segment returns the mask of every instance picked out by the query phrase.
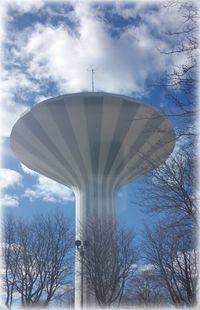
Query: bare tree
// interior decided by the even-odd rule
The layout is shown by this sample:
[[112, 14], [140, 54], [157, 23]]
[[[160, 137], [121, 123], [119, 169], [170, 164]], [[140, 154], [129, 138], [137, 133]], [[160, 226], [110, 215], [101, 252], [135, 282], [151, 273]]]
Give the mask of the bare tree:
[[197, 279], [198, 277], [196, 241], [197, 229], [197, 203], [195, 162], [193, 150], [186, 149], [172, 157], [160, 167], [154, 170], [147, 182], [147, 187], [142, 189], [142, 205], [145, 211], [155, 215], [154, 229], [146, 228], [143, 244], [145, 244], [144, 249], [146, 256], [146, 263], [154, 265], [158, 273], [158, 281], [167, 289], [173, 303], [177, 305], [193, 305], [196, 301]]
[[169, 220], [169, 216], [178, 221], [184, 220], [190, 221], [195, 230], [197, 223], [197, 200], [198, 202], [196, 187], [197, 183], [197, 179], [195, 167], [195, 160], [192, 156], [192, 151], [184, 150], [178, 154], [170, 157], [170, 159], [158, 168], [153, 171], [149, 176], [144, 187], [138, 192], [142, 193], [142, 199], [140, 203], [145, 210], [145, 212], [150, 212], [156, 214], [161, 213], [167, 215]]
[[196, 302], [196, 294], [198, 273], [197, 268], [197, 255], [195, 249], [196, 248], [195, 239], [190, 232], [187, 234], [185, 227], [178, 227], [175, 225], [166, 224], [166, 220], [156, 225], [155, 229], [150, 229], [147, 225], [144, 240], [144, 251], [147, 261], [153, 265], [158, 274], [158, 279], [160, 278], [165, 288], [167, 289], [172, 301], [176, 305], [194, 305]]
[[127, 289], [123, 298], [123, 303], [130, 306], [160, 306], [169, 303], [169, 296], [168, 292], [164, 286], [154, 266], [148, 269], [141, 270], [139, 265], [136, 270], [136, 273], [133, 280], [130, 284], [128, 289]]
[[[71, 229], [62, 213], [56, 213], [51, 216], [38, 216], [34, 218], [28, 223], [20, 219], [14, 221], [11, 217], [4, 223], [5, 239], [5, 244], [3, 253], [5, 262], [5, 280], [7, 294], [6, 305], [11, 308], [13, 292], [17, 292], [23, 306], [29, 305], [40, 304], [47, 305], [51, 301], [59, 294], [61, 289], [69, 280], [70, 275], [73, 269], [73, 263], [71, 250], [73, 245]], [[12, 235], [12, 239], [9, 237]]]
[[[6, 223], [4, 233], [5, 238], [5, 242], [3, 243], [2, 248], [4, 255], [5, 266], [4, 279], [3, 283], [6, 294], [6, 296], [5, 305], [9, 308], [11, 308], [13, 300], [13, 296], [15, 289], [15, 281], [16, 273], [11, 274], [10, 269], [12, 268], [11, 263], [11, 259], [10, 259], [13, 253], [13, 246], [16, 242], [15, 237], [15, 231], [16, 223], [14, 219], [14, 218], [9, 216]], [[17, 266], [14, 267], [17, 268]]]
[[169, 65], [165, 75], [163, 77], [159, 84], [164, 87], [166, 95], [172, 107], [168, 113], [172, 116], [172, 120], [176, 120], [178, 124], [176, 132], [177, 132], [177, 137], [188, 136], [196, 135], [196, 131], [194, 129], [194, 117], [198, 110], [197, 100], [198, 72], [198, 32], [199, 8], [196, 1], [191, 1], [187, 2], [183, 1], [177, 1], [168, 1], [160, 5], [164, 6], [166, 10], [166, 14], [169, 14], [169, 9], [175, 9], [180, 17], [181, 22], [176, 24], [173, 29], [170, 24], [168, 27], [163, 33], [163, 37], [167, 40], [169, 48], [161, 51], [160, 52], [174, 59], [178, 57], [182, 57], [182, 62], [179, 62], [179, 64]]
[[147, 183], [142, 189], [142, 198], [140, 202], [145, 211], [155, 216], [151, 230], [147, 225], [143, 243], [143, 251], [145, 254], [147, 264], [152, 264], [157, 272], [157, 280], [160, 285], [167, 290], [172, 302], [176, 305], [194, 305], [196, 301], [198, 272], [197, 263], [197, 245], [196, 241], [198, 221], [197, 196], [196, 186], [197, 180], [195, 166], [195, 152], [187, 148], [180, 151], [179, 154], [172, 156], [162, 165], [151, 173], [151, 178], [148, 178]]
[[133, 265], [135, 264], [137, 257], [137, 252], [136, 247], [133, 243], [135, 236], [133, 233], [127, 230], [119, 229], [116, 232], [116, 227], [111, 223], [105, 222], [103, 223], [97, 220], [94, 220], [87, 224], [85, 239], [88, 243], [85, 256], [84, 267], [85, 274], [89, 287], [90, 294], [94, 294], [95, 298], [100, 306], [109, 306], [112, 304], [120, 304], [127, 283], [133, 275], [134, 270]]

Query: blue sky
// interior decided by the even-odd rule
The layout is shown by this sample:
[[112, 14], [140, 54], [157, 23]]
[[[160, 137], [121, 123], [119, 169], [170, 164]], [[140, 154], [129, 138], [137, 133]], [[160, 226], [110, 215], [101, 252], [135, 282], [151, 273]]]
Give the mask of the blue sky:
[[[0, 35], [1, 43], [1, 65], [2, 79], [0, 92], [1, 104], [1, 134], [0, 138], [2, 159], [1, 180], [1, 203], [3, 212], [27, 218], [36, 213], [53, 211], [57, 208], [61, 208], [74, 222], [74, 195], [70, 190], [22, 167], [12, 152], [9, 145], [9, 136], [13, 125], [20, 115], [29, 107], [47, 98], [58, 95], [83, 91], [91, 91], [91, 78], [88, 69], [91, 65], [97, 68], [95, 75], [95, 90], [128, 95], [148, 103], [166, 113], [172, 110], [170, 104], [164, 94], [163, 89], [155, 85], [159, 79], [164, 76], [166, 69], [184, 63], [186, 56], [168, 55], [161, 54], [159, 50], [169, 50], [177, 42], [169, 41], [162, 33], [168, 29], [176, 29], [182, 20], [175, 7], [166, 10], [156, 2], [145, 1], [113, 2], [64, 1], [24, 0], [8, 0], [3, 3], [0, 17], [2, 24]], [[149, 215], [141, 212], [134, 198], [138, 188], [144, 186], [145, 177], [141, 177], [119, 190], [116, 199], [116, 207], [118, 220], [125, 226], [141, 229], [144, 220], [148, 220]], [[178, 125], [172, 118], [173, 126]]]

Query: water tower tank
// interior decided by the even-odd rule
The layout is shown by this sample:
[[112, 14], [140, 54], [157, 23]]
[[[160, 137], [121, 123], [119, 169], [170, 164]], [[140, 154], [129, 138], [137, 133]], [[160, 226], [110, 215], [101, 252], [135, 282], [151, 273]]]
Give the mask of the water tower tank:
[[[11, 146], [17, 158], [27, 167], [60, 183], [65, 185], [74, 191], [76, 199], [76, 238], [81, 239], [82, 229], [89, 219], [94, 217], [103, 220], [109, 219], [114, 222], [115, 218], [114, 196], [117, 189], [124, 184], [158, 166], [165, 161], [174, 148], [175, 135], [172, 126], [163, 114], [155, 108], [137, 101], [130, 97], [100, 92], [85, 92], [65, 95], [46, 100], [33, 106], [29, 111], [21, 116], [13, 127], [11, 135]], [[80, 302], [80, 283], [78, 272], [79, 266], [77, 262], [76, 274], [76, 304]]]

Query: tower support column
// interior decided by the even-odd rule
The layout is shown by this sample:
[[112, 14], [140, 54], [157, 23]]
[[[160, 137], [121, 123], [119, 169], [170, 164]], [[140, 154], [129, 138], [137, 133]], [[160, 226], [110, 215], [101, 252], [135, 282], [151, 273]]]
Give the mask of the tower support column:
[[75, 190], [76, 204], [76, 239], [81, 241], [85, 252], [84, 260], [82, 258], [79, 251], [76, 250], [75, 267], [75, 308], [80, 308], [83, 301], [83, 307], [91, 306], [95, 304], [95, 297], [91, 295], [88, 289], [87, 280], [84, 274], [84, 265], [82, 267], [82, 264], [87, 257], [87, 246], [84, 247], [85, 240], [84, 239], [86, 234], [87, 228], [94, 221], [99, 221], [103, 223], [107, 222], [115, 224], [114, 190], [110, 190], [110, 188], [104, 179], [98, 180], [92, 179], [92, 181], [86, 184], [86, 186], [82, 189]]

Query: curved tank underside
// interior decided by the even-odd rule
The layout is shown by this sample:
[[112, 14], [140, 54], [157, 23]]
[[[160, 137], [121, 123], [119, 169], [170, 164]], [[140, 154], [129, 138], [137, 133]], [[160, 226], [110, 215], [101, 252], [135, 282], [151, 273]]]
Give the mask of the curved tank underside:
[[159, 165], [167, 158], [174, 148], [174, 131], [165, 116], [155, 109], [145, 104], [136, 101], [129, 97], [104, 93], [87, 93], [81, 93], [61, 96], [46, 100], [34, 106], [17, 121], [13, 128], [11, 135], [11, 146], [17, 158], [29, 168], [73, 189], [82, 188], [91, 181], [98, 182], [98, 178], [102, 178], [112, 188], [116, 188]]

